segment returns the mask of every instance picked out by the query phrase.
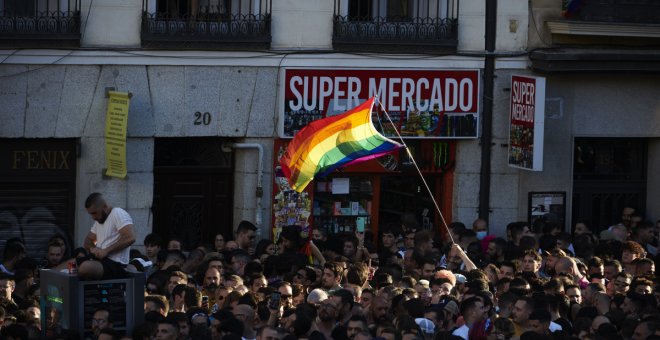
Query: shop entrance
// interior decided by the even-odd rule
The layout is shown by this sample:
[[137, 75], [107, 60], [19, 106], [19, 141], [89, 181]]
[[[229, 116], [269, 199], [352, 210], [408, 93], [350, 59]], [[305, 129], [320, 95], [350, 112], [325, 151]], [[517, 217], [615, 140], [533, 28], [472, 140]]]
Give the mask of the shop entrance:
[[[331, 233], [353, 233], [360, 226], [373, 233], [374, 243], [378, 243], [378, 228], [389, 223], [401, 223], [416, 229], [427, 229], [444, 234], [446, 229], [442, 225], [441, 218], [418, 173], [403, 149], [400, 153], [361, 163], [354, 164], [335, 172], [327, 178], [316, 179], [310, 186], [313, 193], [313, 201], [312, 212], [314, 227], [325, 229]], [[411, 140], [407, 143], [433, 195], [436, 199], [446, 221], [451, 221], [452, 204], [453, 172], [455, 153], [455, 143], [435, 140]]]
[[576, 138], [574, 148], [572, 215], [572, 228], [577, 221], [586, 221], [594, 232], [598, 232], [616, 223], [620, 222], [622, 209], [626, 206], [630, 206], [636, 209], [636, 213], [644, 214], [646, 203], [647, 169], [648, 146], [646, 139], [620, 138]]
[[[353, 234], [360, 225], [364, 225], [366, 230], [378, 235], [378, 227], [390, 223], [402, 223], [413, 229], [433, 229], [440, 226], [440, 220], [433, 203], [419, 176], [355, 174], [338, 174], [323, 180], [315, 181], [313, 211], [315, 226], [326, 229], [331, 233]], [[424, 176], [435, 197], [442, 197], [439, 177], [435, 176]]]
[[9, 238], [21, 238], [25, 244], [28, 255], [39, 260], [44, 259], [47, 252], [50, 239], [57, 235], [64, 239], [68, 251], [72, 250], [76, 204], [75, 192], [76, 184], [77, 139], [0, 139], [0, 249], [4, 249], [5, 243]]
[[185, 250], [189, 250], [199, 245], [212, 242], [216, 233], [222, 233], [227, 239], [232, 235], [233, 191], [233, 154], [222, 151], [220, 145], [228, 140], [210, 138], [159, 138], [155, 143], [154, 175], [153, 230], [165, 239], [176, 237], [183, 241]]
[[[391, 222], [402, 222], [411, 228], [420, 229], [431, 229], [438, 224], [436, 218], [436, 210], [432, 201], [422, 181], [419, 176], [384, 176], [381, 180], [381, 192], [379, 218], [381, 224]], [[440, 188], [435, 188], [435, 178], [426, 175], [425, 180], [433, 192], [437, 193]]]

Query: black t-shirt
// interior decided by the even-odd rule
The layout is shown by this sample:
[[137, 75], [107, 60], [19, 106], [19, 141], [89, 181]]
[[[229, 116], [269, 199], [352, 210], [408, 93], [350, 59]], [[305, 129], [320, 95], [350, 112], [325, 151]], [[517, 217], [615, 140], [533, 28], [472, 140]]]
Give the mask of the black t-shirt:
[[332, 339], [337, 340], [344, 340], [348, 339], [347, 332], [347, 328], [341, 325], [338, 325], [333, 328], [331, 335]]
[[561, 317], [553, 321], [561, 326], [563, 331], [568, 334], [572, 334], [573, 332], [572, 325], [568, 319]]

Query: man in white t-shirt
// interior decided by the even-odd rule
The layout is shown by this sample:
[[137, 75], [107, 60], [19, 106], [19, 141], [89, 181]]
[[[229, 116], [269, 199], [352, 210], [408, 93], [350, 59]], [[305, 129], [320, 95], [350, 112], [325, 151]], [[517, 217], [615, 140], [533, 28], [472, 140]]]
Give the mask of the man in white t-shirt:
[[85, 200], [85, 208], [95, 222], [85, 239], [83, 245], [89, 253], [91, 260], [80, 262], [78, 270], [79, 276], [90, 279], [105, 279], [116, 278], [125, 276], [124, 268], [129, 261], [130, 245], [136, 241], [131, 217], [124, 209], [110, 207], [100, 193], [93, 193]]

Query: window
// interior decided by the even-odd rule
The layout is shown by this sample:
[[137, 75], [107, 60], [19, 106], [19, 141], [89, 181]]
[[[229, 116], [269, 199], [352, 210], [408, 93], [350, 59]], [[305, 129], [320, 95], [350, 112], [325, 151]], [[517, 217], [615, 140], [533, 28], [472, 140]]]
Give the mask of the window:
[[450, 0], [336, 0], [336, 11], [341, 15], [347, 15], [351, 20], [360, 21], [370, 21], [377, 18], [392, 22], [405, 21], [410, 21], [416, 18], [443, 18], [447, 17], [449, 11], [453, 12], [454, 1]]
[[35, 8], [35, 3], [31, 1], [10, 0], [6, 0], [3, 7], [2, 16], [13, 17], [29, 17], [34, 16]]

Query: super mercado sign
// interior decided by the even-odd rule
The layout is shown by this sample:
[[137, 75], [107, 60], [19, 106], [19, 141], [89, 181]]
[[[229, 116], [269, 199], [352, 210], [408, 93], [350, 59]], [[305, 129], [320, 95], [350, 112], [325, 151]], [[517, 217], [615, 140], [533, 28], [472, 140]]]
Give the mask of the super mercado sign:
[[[383, 107], [374, 107], [374, 123], [381, 132], [388, 136], [395, 136], [395, 129], [407, 138], [474, 138], [478, 137], [480, 76], [478, 70], [419, 70], [365, 69], [285, 69], [283, 77], [283, 89], [280, 102], [279, 132], [281, 137], [292, 137], [299, 130], [313, 120], [339, 114], [358, 105], [372, 96], [378, 96]], [[383, 109], [389, 114], [392, 123], [385, 117]]]

